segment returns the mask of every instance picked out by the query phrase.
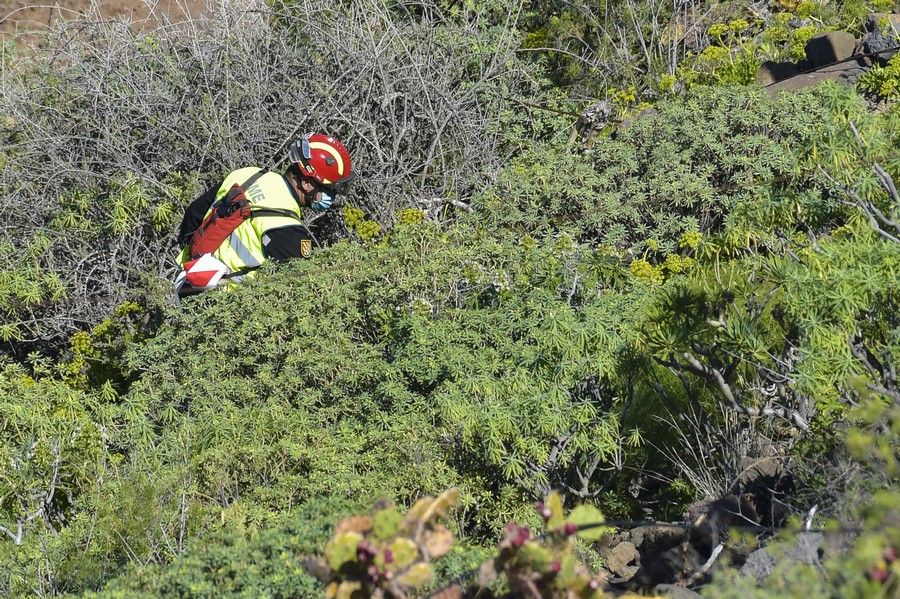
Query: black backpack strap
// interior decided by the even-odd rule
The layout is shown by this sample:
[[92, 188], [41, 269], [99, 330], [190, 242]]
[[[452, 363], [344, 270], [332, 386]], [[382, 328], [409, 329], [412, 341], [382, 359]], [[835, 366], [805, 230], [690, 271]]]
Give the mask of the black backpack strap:
[[255, 217], [274, 216], [287, 217], [302, 223], [301, 217], [296, 213], [292, 211], [284, 209], [268, 208], [261, 208], [257, 209], [251, 209], [251, 218]]
[[[260, 170], [247, 179], [241, 184], [239, 186], [241, 190], [245, 192], [250, 187], [259, 179], [270, 171], [261, 168]], [[210, 207], [214, 207], [220, 205], [220, 203], [229, 199], [229, 192], [226, 192], [226, 195], [219, 200], [212, 203]]]
[[[296, 213], [290, 210], [273, 208], [260, 208], [256, 209], [251, 209], [251, 217], [276, 216], [287, 217], [302, 223], [301, 217]], [[262, 176], [268, 173], [269, 171], [262, 169], [244, 182], [241, 186], [245, 191], [257, 181]]]
[[265, 169], [261, 169], [245, 181], [241, 186], [242, 189], [246, 191], [249, 187], [253, 185], [258, 179], [269, 172]]

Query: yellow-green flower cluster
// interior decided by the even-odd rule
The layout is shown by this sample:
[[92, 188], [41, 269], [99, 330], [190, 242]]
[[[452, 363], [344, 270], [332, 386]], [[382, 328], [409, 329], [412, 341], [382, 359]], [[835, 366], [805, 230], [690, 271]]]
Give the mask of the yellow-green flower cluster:
[[94, 346], [92, 337], [88, 332], [80, 331], [71, 336], [71, 343], [72, 359], [68, 362], [61, 365], [61, 375], [66, 382], [75, 387], [82, 387], [87, 384], [86, 372], [87, 360], [97, 358], [98, 352]]
[[736, 19], [726, 23], [715, 23], [708, 28], [707, 32], [710, 37], [715, 38], [721, 43], [725, 44], [724, 40], [725, 36], [730, 35], [737, 36], [750, 27], [750, 23], [744, 19]]
[[376, 221], [366, 220], [358, 225], [355, 230], [358, 236], [364, 241], [370, 241], [381, 235], [381, 227]]
[[678, 244], [680, 249], [687, 249], [694, 250], [698, 248], [702, 241], [703, 237], [702, 233], [694, 231], [690, 231], [684, 233], [679, 239]]
[[673, 92], [677, 81], [676, 76], [668, 73], [660, 75], [656, 85], [656, 90], [660, 93], [667, 94]]
[[363, 211], [358, 208], [348, 206], [343, 209], [343, 214], [346, 225], [350, 230], [355, 232], [360, 239], [364, 241], [369, 241], [378, 237], [381, 233], [381, 227], [377, 222], [365, 219]]
[[629, 267], [630, 272], [637, 278], [655, 284], [659, 284], [663, 282], [663, 274], [661, 268], [653, 265], [644, 259], [637, 259], [632, 261]]
[[862, 89], [886, 99], [895, 100], [900, 99], [900, 53], [890, 59], [886, 67], [876, 65], [869, 71], [860, 77], [859, 84]]
[[814, 14], [818, 8], [815, 2], [807, 0], [802, 2], [796, 7], [795, 12], [797, 17], [803, 19], [808, 18]]
[[87, 331], [80, 331], [73, 334], [71, 341], [71, 349], [74, 355], [78, 356], [93, 355], [96, 351], [93, 347], [91, 336]]
[[138, 303], [131, 301], [125, 301], [116, 306], [113, 311], [113, 315], [117, 317], [122, 317], [143, 312], [143, 307]]
[[678, 274], [687, 271], [696, 264], [696, 260], [689, 256], [681, 256], [677, 254], [669, 254], [664, 261], [663, 266], [668, 273], [673, 274]]
[[349, 206], [345, 206], [342, 211], [345, 222], [348, 228], [355, 229], [356, 226], [364, 221], [364, 214], [361, 209]]
[[729, 26], [723, 23], [717, 23], [712, 25], [708, 28], [707, 32], [710, 37], [718, 38], [720, 39], [729, 32]]
[[[114, 308], [112, 316], [106, 318], [92, 328], [90, 332], [80, 331], [73, 334], [70, 340], [71, 360], [61, 365], [61, 372], [64, 380], [75, 387], [84, 387], [88, 384], [87, 375], [88, 360], [100, 360], [104, 357], [101, 351], [104, 343], [122, 334], [123, 320], [131, 315], [143, 313], [144, 309], [140, 304], [132, 301], [125, 301]], [[126, 331], [124, 337], [127, 341], [131, 336], [131, 332]]]
[[398, 222], [403, 225], [414, 225], [423, 222], [425, 215], [423, 211], [415, 208], [408, 208], [400, 211], [398, 214]]
[[701, 52], [698, 58], [702, 61], [708, 63], [718, 63], [730, 57], [730, 49], [720, 46], [709, 46]]
[[808, 25], [797, 28], [793, 31], [790, 48], [790, 52], [792, 57], [799, 60], [806, 56], [806, 45], [813, 36], [818, 32], [818, 28], [813, 25]]

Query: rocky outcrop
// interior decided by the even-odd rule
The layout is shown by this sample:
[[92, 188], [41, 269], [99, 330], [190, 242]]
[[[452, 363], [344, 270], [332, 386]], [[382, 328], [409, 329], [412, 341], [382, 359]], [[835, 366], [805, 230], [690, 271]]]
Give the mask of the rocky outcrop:
[[[794, 491], [793, 477], [785, 467], [785, 460], [771, 456], [760, 458], [748, 458], [740, 464], [740, 474], [729, 495], [716, 499], [699, 501], [686, 508], [682, 523], [651, 523], [620, 530], [606, 537], [599, 551], [604, 561], [610, 583], [628, 588], [656, 589], [661, 594], [660, 585], [667, 587], [665, 594], [678, 597], [694, 597], [688, 587], [703, 583], [717, 564], [720, 553], [725, 551], [730, 562], [743, 563], [749, 553], [730, 547], [725, 549], [723, 543], [733, 530], [744, 530], [766, 536], [784, 524], [787, 512], [784, 502]], [[760, 553], [750, 565], [761, 572], [768, 567], [770, 554]], [[803, 551], [817, 545], [808, 537], [809, 543], [798, 546], [791, 554], [798, 560], [805, 559]]]
[[851, 85], [855, 84], [861, 74], [866, 72], [871, 65], [860, 59], [845, 63], [841, 63], [807, 73], [801, 73], [793, 77], [770, 84], [767, 88], [770, 94], [774, 94], [784, 91], [793, 92], [812, 87], [824, 81], [832, 81]]
[[877, 55], [881, 62], [885, 62], [894, 56], [897, 52], [896, 48], [900, 42], [900, 14], [876, 13], [868, 17], [865, 24], [866, 34], [861, 41], [862, 48], [865, 53], [871, 55]]
[[785, 91], [793, 92], [814, 86], [824, 81], [832, 81], [854, 85], [860, 76], [876, 63], [885, 63], [897, 52], [896, 48], [900, 42], [900, 14], [881, 13], [870, 15], [865, 24], [866, 33], [860, 40], [844, 30], [818, 34], [809, 40], [805, 47], [805, 58], [797, 63], [787, 62], [778, 63], [770, 61], [763, 63], [757, 73], [756, 80], [773, 94]]
[[750, 554], [741, 570], [742, 575], [754, 577], [759, 584], [772, 576], [778, 566], [785, 567], [800, 564], [806, 564], [817, 568], [821, 566], [821, 549], [823, 542], [823, 535], [819, 533], [805, 532], [797, 535], [790, 544], [784, 545], [767, 546]]
[[701, 595], [682, 586], [670, 584], [659, 584], [654, 588], [654, 592], [669, 599], [701, 599]]
[[807, 42], [805, 49], [806, 61], [810, 68], [823, 67], [852, 57], [856, 52], [859, 44], [856, 38], [849, 33], [842, 31], [834, 31], [815, 35]]
[[760, 85], [767, 86], [800, 74], [800, 70], [797, 64], [790, 62], [784, 62], [764, 61], [757, 73], [756, 80]]
[[631, 579], [639, 569], [640, 556], [634, 544], [628, 541], [624, 541], [613, 545], [604, 547], [600, 549], [600, 554], [604, 561], [605, 566], [612, 576], [610, 579], [613, 582], [626, 581]]

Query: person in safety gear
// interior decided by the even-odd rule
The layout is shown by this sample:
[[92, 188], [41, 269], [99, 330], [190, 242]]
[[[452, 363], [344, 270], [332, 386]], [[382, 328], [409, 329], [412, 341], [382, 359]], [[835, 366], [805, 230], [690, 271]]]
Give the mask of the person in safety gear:
[[302, 207], [321, 212], [327, 210], [353, 177], [350, 155], [344, 145], [333, 137], [320, 133], [306, 134], [287, 148], [290, 165], [283, 175], [255, 167], [241, 168], [230, 173], [221, 184], [210, 189], [191, 203], [185, 212], [178, 235], [179, 245], [183, 248], [178, 260], [183, 269], [176, 282], [176, 289], [181, 296], [214, 287], [224, 280], [239, 280], [268, 260], [278, 261], [309, 256], [312, 250], [312, 237], [302, 221]]

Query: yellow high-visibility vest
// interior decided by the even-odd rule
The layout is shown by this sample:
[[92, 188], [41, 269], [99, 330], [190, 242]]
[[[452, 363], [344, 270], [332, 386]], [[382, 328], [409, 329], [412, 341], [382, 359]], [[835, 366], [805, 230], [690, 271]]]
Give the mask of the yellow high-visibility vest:
[[[277, 173], [267, 172], [255, 180], [244, 192], [251, 205], [251, 217], [240, 224], [212, 255], [225, 264], [233, 273], [257, 267], [267, 260], [263, 251], [267, 240], [266, 233], [273, 230], [297, 225], [302, 222], [300, 208], [284, 177]], [[247, 167], [232, 172], [226, 177], [216, 193], [214, 204], [224, 197], [234, 184], [241, 185], [262, 169], [255, 167]], [[189, 248], [185, 247], [177, 259], [182, 266], [190, 260]], [[204, 221], [211, 211], [211, 207], [204, 216]], [[262, 215], [256, 215], [257, 211], [263, 211]]]

